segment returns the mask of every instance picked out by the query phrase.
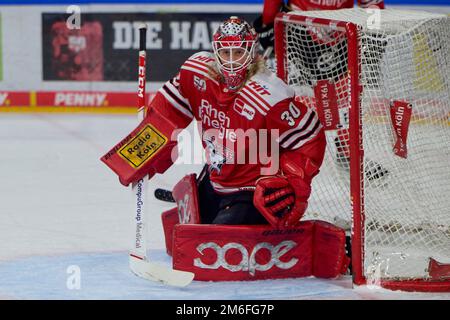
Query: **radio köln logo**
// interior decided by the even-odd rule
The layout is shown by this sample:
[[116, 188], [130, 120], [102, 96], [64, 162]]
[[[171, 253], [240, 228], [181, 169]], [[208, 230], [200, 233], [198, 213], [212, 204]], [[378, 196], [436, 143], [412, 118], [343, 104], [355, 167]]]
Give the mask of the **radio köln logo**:
[[255, 114], [255, 109], [245, 104], [242, 100], [236, 98], [233, 108], [236, 112], [242, 116], [243, 116], [249, 120], [251, 120], [254, 118]]
[[[253, 276], [255, 275], [256, 271], [266, 271], [274, 267], [285, 270], [294, 267], [299, 260], [297, 258], [293, 258], [286, 262], [280, 261], [284, 256], [295, 247], [298, 245], [295, 241], [287, 240], [275, 245], [265, 242], [259, 243], [249, 250], [243, 244], [232, 242], [221, 246], [214, 242], [203, 243], [197, 246], [197, 250], [203, 257], [205, 249], [214, 250], [217, 257], [215, 262], [210, 264], [204, 263], [201, 258], [196, 258], [193, 262], [194, 266], [204, 269], [216, 269], [223, 268], [233, 272], [244, 271]], [[238, 250], [242, 257], [238, 263], [227, 261], [227, 250]], [[267, 262], [261, 263], [257, 261], [257, 253], [262, 250], [269, 251], [269, 260]]]

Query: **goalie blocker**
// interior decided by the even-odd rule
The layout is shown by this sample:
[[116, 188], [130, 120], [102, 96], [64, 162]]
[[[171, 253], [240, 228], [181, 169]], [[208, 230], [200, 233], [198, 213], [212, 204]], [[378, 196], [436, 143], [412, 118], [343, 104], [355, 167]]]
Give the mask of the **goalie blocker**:
[[[148, 113], [140, 124], [128, 135], [123, 139], [101, 158], [101, 161], [117, 174], [121, 183], [126, 186], [141, 179], [147, 175], [149, 179], [156, 173], [164, 173], [171, 166], [178, 156], [177, 149], [176, 129], [180, 129], [180, 123], [186, 122], [186, 119], [176, 118], [172, 115], [165, 113], [164, 109], [155, 107], [149, 109]], [[161, 97], [158, 94], [151, 103], [157, 106], [160, 104]]]
[[195, 174], [184, 177], [174, 188], [173, 193], [178, 207], [162, 213], [162, 221], [164, 229], [167, 253], [173, 257], [173, 269], [187, 271], [195, 273], [195, 280], [207, 281], [250, 280], [304, 277], [313, 276], [323, 278], [334, 278], [345, 273], [351, 260], [345, 255], [345, 231], [331, 224], [321, 221], [305, 221], [294, 227], [290, 228], [277, 229], [269, 225], [241, 225], [235, 226], [223, 225], [201, 224], [198, 203], [198, 195]]

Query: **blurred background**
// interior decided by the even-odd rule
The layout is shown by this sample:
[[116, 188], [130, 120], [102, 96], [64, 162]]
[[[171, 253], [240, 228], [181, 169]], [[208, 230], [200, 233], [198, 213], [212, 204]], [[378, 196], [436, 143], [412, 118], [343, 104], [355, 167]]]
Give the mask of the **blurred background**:
[[[232, 15], [239, 15], [251, 22], [262, 10], [263, 0], [174, 0], [101, 0], [97, 1], [53, 0], [1, 0], [0, 5], [0, 112], [71, 112], [134, 113], [136, 109], [136, 94], [138, 30], [141, 21], [148, 24], [148, 84], [147, 91], [150, 96], [166, 81], [175, 75], [181, 63], [196, 51], [210, 50], [210, 37], [221, 20]], [[450, 2], [446, 0], [385, 0], [386, 7], [398, 7], [450, 13]]]

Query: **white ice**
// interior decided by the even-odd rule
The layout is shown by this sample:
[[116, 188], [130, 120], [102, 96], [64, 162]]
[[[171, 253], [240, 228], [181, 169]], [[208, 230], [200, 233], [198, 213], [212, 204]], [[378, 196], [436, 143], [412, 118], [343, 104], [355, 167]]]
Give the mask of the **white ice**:
[[[251, 282], [194, 282], [186, 288], [173, 288], [141, 279], [133, 275], [128, 268], [127, 251], [133, 240], [132, 221], [132, 201], [130, 190], [120, 185], [116, 176], [98, 159], [110, 148], [133, 129], [137, 123], [136, 116], [124, 115], [111, 116], [99, 115], [6, 114], [2, 113], [0, 120], [0, 299], [227, 299], [450, 299], [450, 294], [405, 293], [364, 287], [352, 288], [350, 276], [335, 280], [323, 280], [312, 278], [257, 281]], [[165, 263], [169, 268], [171, 261], [165, 252], [160, 213], [173, 206], [153, 199], [150, 218], [150, 258]], [[151, 190], [157, 187], [169, 188], [186, 173], [198, 171], [198, 166], [175, 166], [166, 175], [154, 177]], [[80, 272], [80, 288], [70, 287], [72, 265]]]

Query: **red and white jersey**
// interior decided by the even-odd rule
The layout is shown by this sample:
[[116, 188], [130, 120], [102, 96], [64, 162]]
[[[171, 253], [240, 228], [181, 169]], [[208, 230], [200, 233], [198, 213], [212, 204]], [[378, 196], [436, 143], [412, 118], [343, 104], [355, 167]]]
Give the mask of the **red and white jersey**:
[[[325, 10], [335, 10], [349, 8], [353, 8], [354, 4], [354, 0], [290, 0], [286, 2], [290, 10], [302, 11]], [[273, 23], [276, 15], [279, 11], [285, 1], [283, 0], [265, 0], [263, 10], [263, 23], [268, 24]], [[358, 0], [358, 5], [363, 8], [375, 5], [382, 9], [384, 8], [384, 0]]]
[[[261, 170], [268, 162], [260, 158], [262, 150], [254, 147], [263, 145], [271, 148], [270, 138], [280, 152], [297, 149], [313, 141], [323, 129], [315, 112], [303, 104], [295, 101], [295, 93], [290, 87], [268, 70], [263, 71], [251, 77], [239, 91], [231, 92], [209, 74], [208, 65], [213, 64], [215, 60], [213, 54], [208, 52], [199, 52], [188, 59], [181, 67], [180, 72], [160, 89], [150, 106], [157, 109], [171, 119], [179, 119], [180, 127], [186, 127], [189, 122], [196, 119], [201, 125], [201, 135], [209, 166], [211, 182], [216, 191], [225, 193], [254, 188], [257, 179], [261, 176]], [[241, 143], [243, 134], [248, 134], [247, 143]], [[252, 157], [257, 149], [257, 161]]]

